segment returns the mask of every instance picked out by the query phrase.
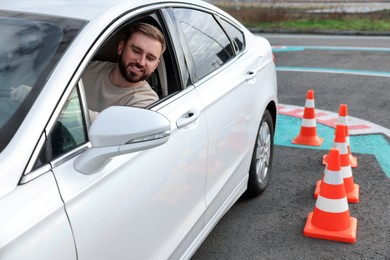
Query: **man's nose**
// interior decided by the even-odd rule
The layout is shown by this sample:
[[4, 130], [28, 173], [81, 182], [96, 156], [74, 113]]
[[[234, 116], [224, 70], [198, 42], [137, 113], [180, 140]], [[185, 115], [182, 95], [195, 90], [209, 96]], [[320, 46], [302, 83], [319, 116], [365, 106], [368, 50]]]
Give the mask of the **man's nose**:
[[139, 55], [138, 60], [139, 65], [144, 66], [146, 62], [146, 56], [144, 55]]

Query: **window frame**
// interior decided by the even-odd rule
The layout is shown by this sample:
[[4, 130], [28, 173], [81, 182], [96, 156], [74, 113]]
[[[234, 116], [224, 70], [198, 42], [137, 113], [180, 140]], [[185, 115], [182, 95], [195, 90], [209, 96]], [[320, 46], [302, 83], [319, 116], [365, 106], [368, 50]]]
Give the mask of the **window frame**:
[[[167, 24], [168, 31], [171, 35], [172, 42], [172, 46], [175, 50], [176, 57], [178, 66], [176, 67], [180, 70], [182, 79], [182, 85], [184, 89], [192, 85], [196, 81], [195, 66], [184, 35], [178, 23], [174, 14], [173, 7], [170, 7], [163, 10], [163, 15]], [[186, 82], [184, 78], [183, 74], [188, 74], [188, 79]]]

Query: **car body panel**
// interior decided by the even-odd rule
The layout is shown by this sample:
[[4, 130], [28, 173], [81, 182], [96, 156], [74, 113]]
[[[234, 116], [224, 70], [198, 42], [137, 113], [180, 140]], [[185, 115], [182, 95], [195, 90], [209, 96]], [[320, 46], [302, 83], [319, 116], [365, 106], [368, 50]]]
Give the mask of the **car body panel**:
[[48, 259], [54, 255], [57, 255], [57, 259], [62, 259], [66, 260], [77, 259], [77, 256], [73, 239], [72, 231], [65, 212], [63, 203], [59, 194], [55, 180], [51, 171], [37, 178], [25, 185], [21, 185], [5, 197], [1, 198], [0, 203], [0, 221], [1, 225], [0, 240], [0, 259]]

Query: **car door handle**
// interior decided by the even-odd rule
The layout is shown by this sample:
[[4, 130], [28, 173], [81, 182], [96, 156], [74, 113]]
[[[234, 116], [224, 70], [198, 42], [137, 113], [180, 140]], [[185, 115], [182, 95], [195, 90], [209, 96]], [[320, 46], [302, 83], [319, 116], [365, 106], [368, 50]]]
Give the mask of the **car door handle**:
[[189, 125], [196, 121], [199, 117], [200, 115], [200, 111], [196, 108], [192, 108], [181, 116], [176, 122], [176, 124], [179, 129]]
[[250, 80], [254, 78], [255, 76], [256, 78], [257, 73], [265, 66], [260, 66], [254, 69], [249, 70], [246, 74], [245, 77], [246, 80]]
[[245, 79], [248, 81], [256, 77], [257, 73], [256, 71], [250, 70], [252, 71], [248, 71], [245, 76]]

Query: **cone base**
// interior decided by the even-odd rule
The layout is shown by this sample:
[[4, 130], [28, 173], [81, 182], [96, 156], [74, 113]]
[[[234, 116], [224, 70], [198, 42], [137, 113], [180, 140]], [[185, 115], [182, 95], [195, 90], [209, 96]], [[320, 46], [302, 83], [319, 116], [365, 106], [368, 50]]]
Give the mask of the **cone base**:
[[[360, 188], [358, 184], [354, 184], [354, 189], [352, 192], [346, 193], [346, 198], [347, 196], [348, 203], [359, 203], [359, 190]], [[319, 194], [322, 181], [323, 180], [318, 180], [320, 181], [317, 181], [314, 193], [314, 198], [317, 198]]]
[[327, 156], [328, 156], [326, 153], [324, 156], [323, 154], [322, 160], [322, 164], [325, 165], [327, 164]]
[[[351, 155], [350, 153], [349, 155], [349, 160], [352, 168], [357, 168], [358, 164], [357, 162], [357, 158], [356, 157]], [[326, 153], [324, 156], [323, 154], [322, 160], [322, 164], [325, 165], [327, 164], [327, 156], [328, 156]]]
[[351, 223], [351, 227], [345, 230], [341, 231], [331, 231], [320, 229], [311, 224], [311, 223], [313, 212], [310, 212], [308, 215], [306, 224], [304, 228], [304, 236], [322, 239], [348, 243], [356, 243], [357, 219], [353, 217], [350, 217]]
[[359, 203], [359, 186], [358, 184], [354, 184], [354, 190], [352, 192], [346, 193], [347, 199], [349, 203]]
[[356, 157], [351, 154], [349, 154], [349, 160], [352, 168], [356, 168], [358, 165], [357, 161], [357, 157]]
[[307, 136], [299, 135], [295, 137], [292, 142], [294, 144], [306, 145], [311, 146], [321, 146], [324, 140], [324, 139], [317, 136]]
[[319, 194], [320, 189], [322, 181], [323, 180], [318, 180], [320, 181], [317, 181], [314, 193], [314, 198], [317, 198]]

